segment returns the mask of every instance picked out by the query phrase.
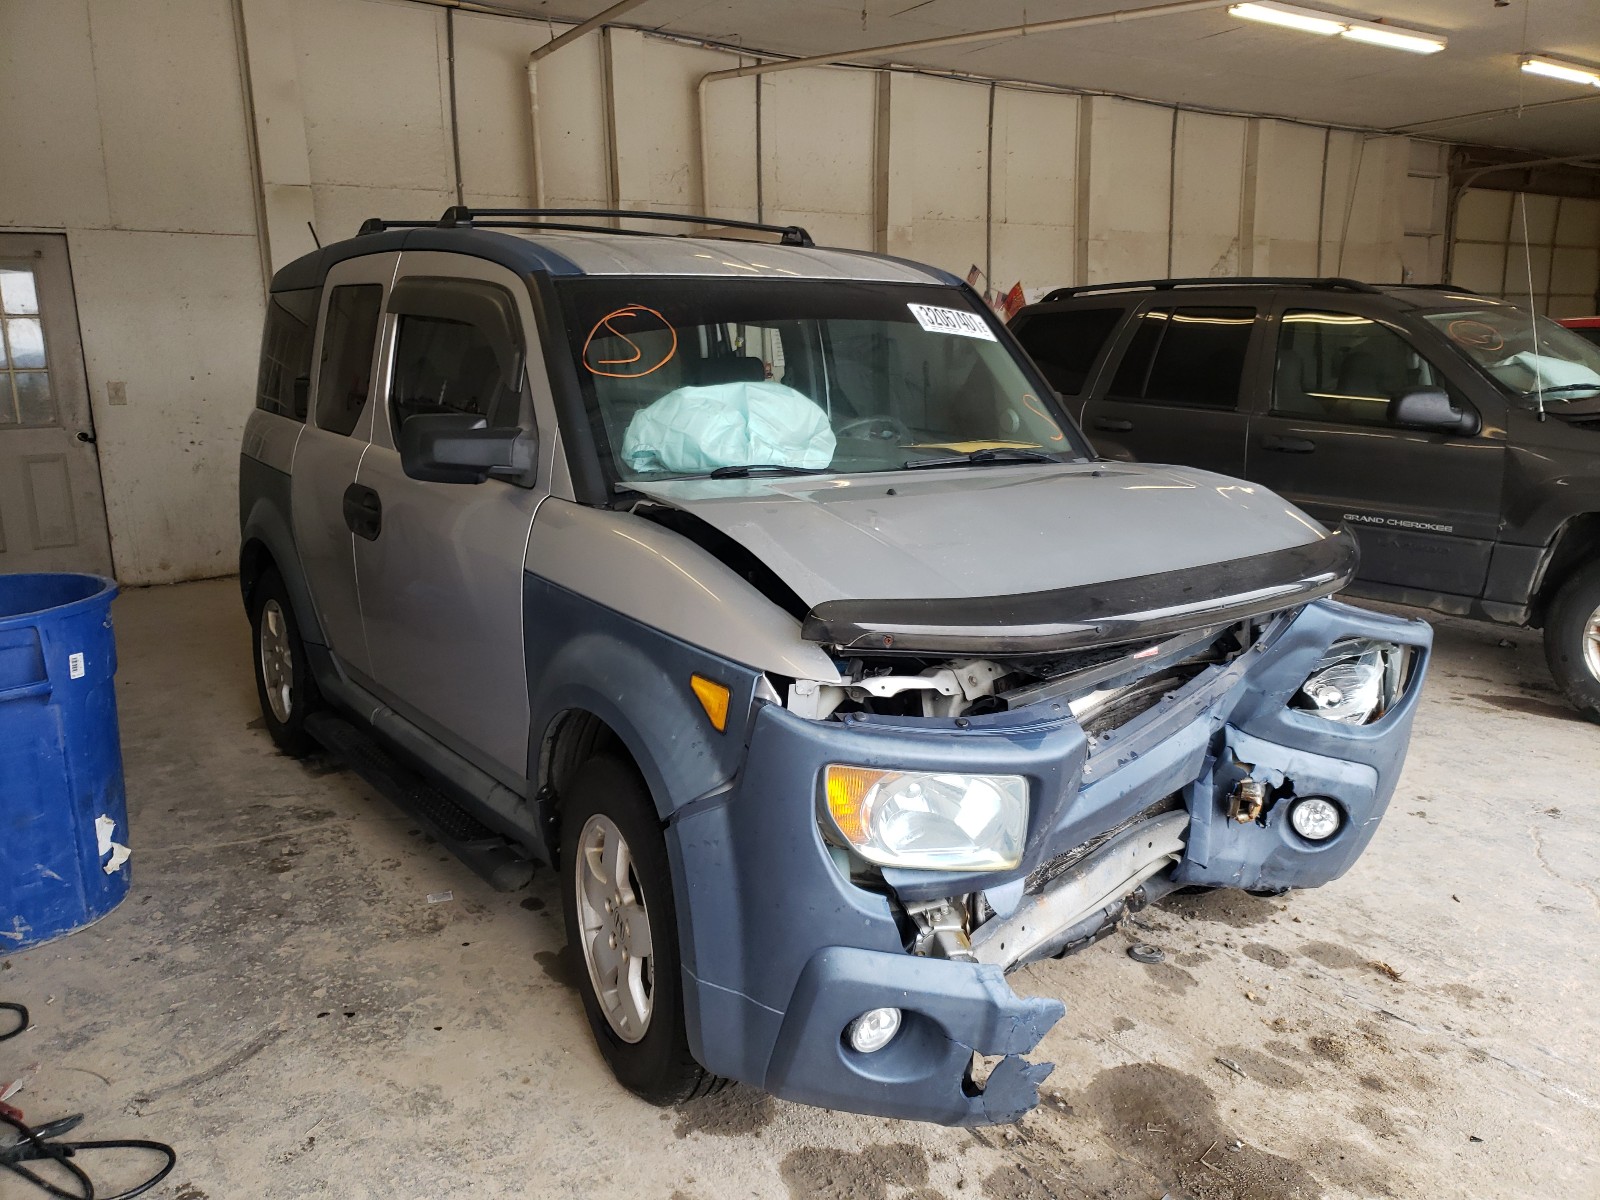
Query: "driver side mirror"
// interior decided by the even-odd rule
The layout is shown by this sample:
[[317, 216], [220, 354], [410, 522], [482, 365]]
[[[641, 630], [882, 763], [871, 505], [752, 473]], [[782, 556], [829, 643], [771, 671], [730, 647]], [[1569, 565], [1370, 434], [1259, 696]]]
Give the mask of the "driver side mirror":
[[1419, 388], [1404, 393], [1390, 403], [1388, 414], [1391, 424], [1402, 428], [1450, 434], [1473, 435], [1479, 431], [1481, 423], [1475, 411], [1465, 411], [1454, 404], [1445, 390], [1438, 388]]
[[402, 467], [407, 477], [428, 482], [478, 484], [493, 476], [527, 488], [533, 484], [535, 475], [537, 438], [519, 428], [489, 428], [484, 417], [469, 413], [413, 414], [400, 426], [399, 449]]

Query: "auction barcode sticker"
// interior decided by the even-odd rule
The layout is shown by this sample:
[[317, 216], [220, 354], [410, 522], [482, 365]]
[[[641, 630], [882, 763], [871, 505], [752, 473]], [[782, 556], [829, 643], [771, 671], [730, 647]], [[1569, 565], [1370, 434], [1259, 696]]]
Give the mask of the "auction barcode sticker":
[[981, 316], [964, 310], [911, 303], [908, 307], [923, 330], [933, 332], [979, 338], [992, 341], [998, 340]]

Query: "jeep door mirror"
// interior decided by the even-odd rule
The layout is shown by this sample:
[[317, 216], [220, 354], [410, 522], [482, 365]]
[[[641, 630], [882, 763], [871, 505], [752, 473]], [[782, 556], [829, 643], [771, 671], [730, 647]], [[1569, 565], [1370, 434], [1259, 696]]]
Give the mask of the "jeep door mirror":
[[1477, 432], [1480, 424], [1476, 413], [1463, 410], [1455, 405], [1445, 390], [1438, 388], [1421, 388], [1405, 392], [1389, 405], [1389, 423], [1402, 428], [1451, 434], [1471, 435]]
[[536, 437], [518, 428], [489, 428], [485, 418], [471, 413], [413, 414], [400, 425], [399, 449], [402, 467], [407, 477], [428, 482], [478, 484], [493, 476], [526, 487], [533, 484], [536, 461]]

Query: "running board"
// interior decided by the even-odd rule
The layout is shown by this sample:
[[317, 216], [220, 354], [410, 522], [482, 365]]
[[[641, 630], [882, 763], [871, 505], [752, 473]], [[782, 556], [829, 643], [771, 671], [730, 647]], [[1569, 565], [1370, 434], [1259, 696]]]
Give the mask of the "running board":
[[527, 885], [533, 877], [534, 863], [513, 843], [493, 831], [422, 775], [389, 752], [369, 734], [332, 712], [321, 711], [307, 715], [304, 727], [321, 745], [423, 827], [429, 834], [498, 892], [513, 892]]

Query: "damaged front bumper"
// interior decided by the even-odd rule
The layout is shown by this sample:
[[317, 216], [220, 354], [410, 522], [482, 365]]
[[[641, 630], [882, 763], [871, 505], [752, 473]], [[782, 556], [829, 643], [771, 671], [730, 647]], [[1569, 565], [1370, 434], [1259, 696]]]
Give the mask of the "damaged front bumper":
[[[1085, 915], [1061, 896], [1069, 884], [1103, 906], [1111, 923], [1137, 887], [1191, 884], [1266, 889], [1317, 886], [1347, 871], [1376, 831], [1402, 764], [1432, 637], [1427, 626], [1318, 600], [1233, 661], [1208, 671], [1120, 729], [1091, 741], [1061, 701], [957, 720], [848, 714], [838, 720], [809, 720], [767, 703], [756, 712], [741, 777], [730, 789], [678, 809], [666, 828], [679, 899], [686, 1016], [692, 1051], [707, 1069], [791, 1099], [838, 1109], [967, 1126], [1015, 1120], [1034, 1105], [1050, 1066], [1023, 1059], [1066, 1010], [1056, 999], [1020, 999], [1004, 981], [1004, 969], [1074, 945]], [[1027, 848], [1020, 866], [1001, 875], [887, 869], [872, 883], [852, 879], [818, 830], [816, 799], [822, 771], [832, 761], [895, 769], [1022, 775], [1030, 784]], [[1339, 725], [1288, 703], [1331, 644], [1350, 636], [1384, 637], [1415, 647], [1415, 666], [1403, 700], [1372, 726]], [[975, 962], [920, 956], [908, 906], [962, 896], [979, 898], [987, 920], [972, 931]], [[1330, 797], [1347, 817], [1338, 833], [1318, 844], [1295, 834], [1286, 815], [1297, 797]], [[867, 1055], [850, 1047], [845, 1030], [858, 1015], [881, 1006], [901, 1009], [902, 1027], [886, 1048]], [[1264, 782], [1266, 801], [1244, 821], [1229, 801], [1242, 775]], [[982, 1085], [972, 1082], [974, 1056], [1001, 1057]], [[1095, 850], [1057, 872], [1052, 867], [1088, 844]], [[1030, 932], [1027, 947], [1006, 943], [1019, 927]]]

